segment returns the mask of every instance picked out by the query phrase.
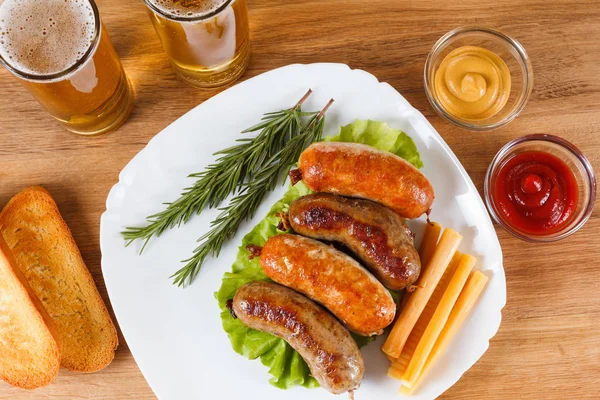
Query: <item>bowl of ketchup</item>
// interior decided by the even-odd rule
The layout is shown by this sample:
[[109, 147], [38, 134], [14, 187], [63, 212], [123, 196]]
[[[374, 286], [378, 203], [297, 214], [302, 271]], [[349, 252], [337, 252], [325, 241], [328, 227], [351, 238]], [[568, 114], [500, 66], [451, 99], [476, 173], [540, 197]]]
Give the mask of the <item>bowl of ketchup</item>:
[[515, 236], [526, 241], [538, 241], [547, 242], [559, 240], [572, 234], [583, 226], [592, 213], [596, 195], [596, 184], [593, 170], [588, 160], [574, 145], [559, 137], [543, 134], [534, 134], [513, 140], [505, 145], [496, 155], [489, 166], [485, 180], [485, 197], [488, 209], [494, 220]]

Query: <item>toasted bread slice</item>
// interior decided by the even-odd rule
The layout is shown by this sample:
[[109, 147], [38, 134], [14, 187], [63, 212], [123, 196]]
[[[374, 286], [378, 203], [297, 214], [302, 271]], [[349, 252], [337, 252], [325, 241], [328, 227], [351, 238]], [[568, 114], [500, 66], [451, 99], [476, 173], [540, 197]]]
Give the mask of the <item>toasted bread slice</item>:
[[19, 270], [8, 246], [0, 234], [0, 378], [15, 386], [28, 389], [33, 389], [49, 384], [58, 373], [60, 365], [60, 357], [58, 332], [54, 329], [50, 317], [27, 283], [24, 277]]
[[12, 250], [18, 266], [55, 323], [61, 337], [61, 366], [73, 371], [94, 372], [107, 366], [113, 360], [118, 341], [117, 333], [106, 307], [85, 264], [69, 229], [61, 216], [54, 200], [46, 190], [40, 187], [30, 187], [15, 195], [4, 208], [0, 214], [0, 232]]

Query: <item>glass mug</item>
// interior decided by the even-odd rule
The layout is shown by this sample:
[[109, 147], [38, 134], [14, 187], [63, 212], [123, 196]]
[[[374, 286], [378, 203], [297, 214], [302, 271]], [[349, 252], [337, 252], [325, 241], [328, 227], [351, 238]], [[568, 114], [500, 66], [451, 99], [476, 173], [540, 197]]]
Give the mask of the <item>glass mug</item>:
[[250, 52], [249, 30], [247, 0], [144, 0], [151, 20], [178, 77], [184, 81], [196, 87], [215, 87], [225, 85], [234, 81], [244, 72], [249, 62]]
[[68, 131], [83, 135], [97, 135], [113, 130], [123, 123], [131, 111], [132, 99], [129, 83], [109, 37], [99, 17], [98, 10], [93, 0], [0, 0], [0, 63], [4, 65], [54, 118], [61, 122]]

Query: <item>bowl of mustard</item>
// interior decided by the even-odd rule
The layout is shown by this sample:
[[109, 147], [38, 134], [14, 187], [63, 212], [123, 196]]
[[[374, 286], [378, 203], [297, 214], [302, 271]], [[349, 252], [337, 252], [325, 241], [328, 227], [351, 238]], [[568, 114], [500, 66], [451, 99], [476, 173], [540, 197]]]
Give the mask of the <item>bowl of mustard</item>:
[[512, 121], [524, 109], [533, 87], [533, 74], [530, 60], [523, 46], [516, 40], [498, 31], [489, 28], [473, 27], [461, 27], [448, 32], [437, 41], [430, 52], [425, 64], [424, 77], [425, 90], [429, 101], [438, 114], [455, 125], [474, 131], [484, 131], [498, 128]]

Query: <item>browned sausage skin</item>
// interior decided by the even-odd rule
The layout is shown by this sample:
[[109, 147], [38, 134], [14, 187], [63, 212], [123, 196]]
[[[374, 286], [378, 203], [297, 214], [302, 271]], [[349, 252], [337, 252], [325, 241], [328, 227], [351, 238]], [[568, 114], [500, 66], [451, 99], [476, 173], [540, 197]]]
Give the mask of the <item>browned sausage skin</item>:
[[239, 288], [233, 300], [232, 310], [242, 323], [251, 328], [270, 333], [287, 341], [306, 361], [312, 374], [323, 388], [334, 394], [340, 394], [358, 388], [364, 376], [364, 361], [356, 344], [346, 329], [329, 313], [307, 298], [292, 290], [273, 283], [263, 282], [251, 282]]
[[391, 323], [395, 315], [396, 306], [389, 292], [370, 272], [349, 256], [336, 249], [315, 240], [291, 234], [281, 234], [270, 237], [261, 250], [260, 263], [266, 275], [276, 282], [300, 292], [329, 309], [346, 327], [356, 333], [369, 336], [383, 333], [383, 329]]
[[316, 193], [299, 198], [290, 205], [288, 216], [292, 229], [299, 234], [317, 239], [340, 242], [347, 246], [386, 287], [393, 290], [399, 290], [415, 282], [419, 275], [421, 266], [419, 256], [415, 248], [412, 234], [402, 219], [396, 213], [384, 206], [367, 200], [346, 198], [326, 193]]
[[422, 173], [408, 162], [392, 153], [378, 150], [366, 145], [354, 143], [332, 142], [320, 142], [311, 145], [300, 155], [298, 167], [303, 181], [311, 190], [318, 192], [327, 192], [352, 197], [366, 198], [387, 206], [395, 211], [401, 216], [408, 218], [416, 218], [430, 210], [434, 197], [434, 193], [432, 185]]

